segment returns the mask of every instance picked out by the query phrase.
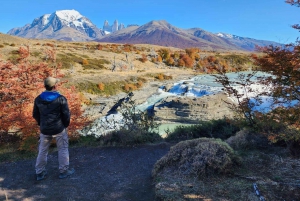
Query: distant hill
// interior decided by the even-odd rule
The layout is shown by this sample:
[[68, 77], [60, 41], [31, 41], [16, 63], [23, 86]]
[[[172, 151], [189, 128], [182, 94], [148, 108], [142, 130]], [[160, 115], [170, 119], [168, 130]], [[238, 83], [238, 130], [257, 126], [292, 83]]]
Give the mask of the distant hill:
[[[239, 48], [232, 44], [224, 42], [225, 40], [217, 36], [210, 34], [210, 38], [215, 38], [211, 41], [195, 36], [186, 30], [181, 29], [174, 26], [165, 21], [153, 21], [141, 26], [132, 26], [128, 28], [119, 31], [103, 37], [96, 41], [105, 42], [123, 43], [144, 44], [150, 44], [175, 47], [179, 48], [198, 47], [205, 49], [220, 49], [227, 50], [229, 49], [234, 50]], [[214, 41], [221, 41], [225, 45], [221, 45]]]
[[229, 34], [225, 35], [215, 34], [204, 30], [199, 28], [185, 29], [181, 29], [174, 26], [163, 20], [160, 21], [152, 21], [144, 25], [140, 26], [133, 26], [126, 28], [114, 33], [105, 36], [95, 41], [104, 42], [122, 43], [143, 44], [151, 44], [164, 46], [168, 46], [180, 48], [199, 47], [197, 48], [208, 50], [238, 50], [251, 51], [255, 50], [255, 46], [277, 45], [278, 46], [283, 45], [278, 43], [270, 41], [260, 40], [235, 36], [230, 39]]
[[4, 34], [0, 32], [0, 42], [5, 43], [11, 43], [9, 44], [14, 43], [23, 43], [24, 41], [24, 39], [19, 37], [13, 36], [6, 34]]

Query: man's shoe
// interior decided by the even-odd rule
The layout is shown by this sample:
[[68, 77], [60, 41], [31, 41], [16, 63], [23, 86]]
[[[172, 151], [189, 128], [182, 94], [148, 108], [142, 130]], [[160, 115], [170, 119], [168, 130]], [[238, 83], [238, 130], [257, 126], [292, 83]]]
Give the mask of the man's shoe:
[[72, 169], [67, 169], [67, 170], [59, 174], [59, 178], [62, 179], [66, 178], [71, 175], [74, 174], [75, 171], [74, 168], [70, 168]]
[[45, 179], [47, 175], [47, 171], [45, 170], [44, 169], [41, 173], [37, 174], [36, 175], [36, 180], [39, 181]]

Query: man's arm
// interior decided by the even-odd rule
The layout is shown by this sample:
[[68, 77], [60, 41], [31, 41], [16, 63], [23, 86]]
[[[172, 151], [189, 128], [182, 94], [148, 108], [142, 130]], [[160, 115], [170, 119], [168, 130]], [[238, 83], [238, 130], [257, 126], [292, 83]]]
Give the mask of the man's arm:
[[61, 98], [61, 116], [63, 124], [65, 127], [66, 129], [69, 126], [70, 122], [70, 111], [68, 105], [67, 99], [63, 96], [59, 97]]
[[33, 114], [32, 115], [34, 119], [35, 119], [39, 126], [40, 124], [40, 113], [36, 103], [36, 99], [35, 98], [33, 110]]

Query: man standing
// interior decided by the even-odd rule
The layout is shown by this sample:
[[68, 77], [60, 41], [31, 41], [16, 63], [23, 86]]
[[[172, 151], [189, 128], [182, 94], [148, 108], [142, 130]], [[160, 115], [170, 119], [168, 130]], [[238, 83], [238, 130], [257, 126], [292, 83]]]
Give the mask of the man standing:
[[35, 169], [36, 169], [36, 178], [38, 181], [46, 178], [47, 173], [46, 169], [47, 159], [48, 152], [51, 141], [53, 137], [55, 137], [58, 150], [59, 173], [59, 178], [62, 179], [67, 177], [73, 174], [75, 170], [69, 168], [69, 162], [68, 139], [67, 128], [70, 123], [70, 113], [67, 101], [67, 99], [57, 91], [56, 91], [58, 79], [51, 77], [49, 77], [44, 80], [44, 85], [47, 90], [43, 92], [34, 100], [33, 117], [37, 122], [40, 127], [40, 135], [38, 155], [37, 157]]

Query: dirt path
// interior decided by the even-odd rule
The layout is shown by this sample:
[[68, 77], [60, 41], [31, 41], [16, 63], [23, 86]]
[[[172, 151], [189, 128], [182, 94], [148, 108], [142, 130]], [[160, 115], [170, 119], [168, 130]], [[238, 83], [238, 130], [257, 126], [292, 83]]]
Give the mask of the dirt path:
[[154, 163], [169, 151], [170, 145], [166, 144], [160, 144], [158, 145], [146, 145], [135, 147], [117, 147], [95, 148], [74, 148], [70, 149], [70, 165], [75, 168], [76, 172], [70, 178], [64, 179], [58, 179], [58, 169], [57, 152], [51, 153], [48, 158], [48, 163], [47, 167], [48, 173], [48, 177], [44, 180], [38, 182], [35, 180], [34, 169], [35, 159], [15, 162], [16, 163], [6, 163], [0, 164], [0, 200], [19, 201], [37, 201], [41, 200], [58, 201], [84, 201], [92, 200], [95, 201], [137, 201], [141, 200], [146, 201], [151, 201], [155, 200], [154, 188], [151, 173]]

